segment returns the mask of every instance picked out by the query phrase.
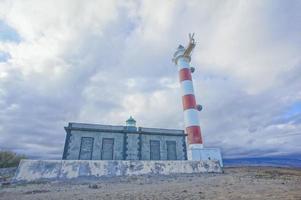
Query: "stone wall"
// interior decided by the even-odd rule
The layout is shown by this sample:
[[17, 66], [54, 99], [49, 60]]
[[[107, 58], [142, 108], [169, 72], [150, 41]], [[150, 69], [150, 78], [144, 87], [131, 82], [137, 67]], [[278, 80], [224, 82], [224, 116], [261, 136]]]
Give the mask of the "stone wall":
[[126, 159], [129, 160], [139, 160], [139, 134], [133, 134], [129, 133], [125, 135], [127, 135], [126, 150]]
[[94, 138], [93, 151], [92, 156], [92, 160], [101, 160], [102, 142], [104, 137], [105, 138], [113, 138], [114, 140], [114, 150], [113, 159], [118, 160], [123, 160], [123, 156], [124, 134], [120, 133], [114, 133], [114, 134], [106, 132], [98, 132], [88, 131], [72, 130], [71, 133], [68, 151], [66, 159], [69, 160], [77, 160], [79, 159], [79, 155], [81, 142], [81, 138], [84, 137], [90, 137]]
[[170, 175], [180, 173], [221, 173], [222, 169], [217, 161], [123, 161], [119, 160], [111, 161], [99, 161], [75, 160], [77, 161], [69, 160], [22, 160], [18, 168], [15, 176], [13, 180], [15, 182], [26, 182], [46, 180], [57, 180], [80, 179], [85, 179], [120, 176], [145, 175], [156, 175], [160, 174], [165, 175]]
[[176, 150], [177, 160], [185, 160], [185, 150], [183, 144], [185, 142], [183, 138], [184, 137], [175, 136], [157, 135], [153, 135], [150, 134], [146, 135], [141, 135], [142, 147], [142, 159], [140, 160], [150, 160], [150, 140], [159, 140], [160, 142], [160, 156], [161, 160], [167, 160], [167, 151], [166, 142], [169, 141], [175, 141], [176, 143]]

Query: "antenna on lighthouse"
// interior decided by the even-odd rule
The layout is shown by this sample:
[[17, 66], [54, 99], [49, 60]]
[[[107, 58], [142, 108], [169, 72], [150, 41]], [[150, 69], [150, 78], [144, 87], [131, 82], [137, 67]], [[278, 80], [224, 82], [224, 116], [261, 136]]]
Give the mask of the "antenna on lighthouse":
[[184, 57], [185, 55], [186, 57], [190, 56], [192, 51], [194, 48], [196, 44], [195, 43], [194, 37], [194, 33], [189, 33], [189, 43], [184, 53]]

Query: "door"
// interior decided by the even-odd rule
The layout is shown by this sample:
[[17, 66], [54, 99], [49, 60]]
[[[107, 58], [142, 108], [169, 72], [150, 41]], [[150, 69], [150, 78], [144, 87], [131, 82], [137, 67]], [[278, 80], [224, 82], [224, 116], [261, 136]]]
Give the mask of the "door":
[[80, 152], [79, 156], [79, 160], [90, 160], [92, 159], [92, 155], [93, 149], [94, 138], [90, 137], [82, 137], [81, 140]]
[[101, 160], [113, 160], [113, 155], [114, 143], [114, 139], [112, 138], [103, 138], [102, 143], [102, 149], [101, 156]]
[[176, 142], [174, 141], [168, 141], [166, 142], [167, 148], [167, 160], [177, 160], [176, 151]]
[[150, 160], [160, 160], [160, 141], [156, 140], [150, 140]]

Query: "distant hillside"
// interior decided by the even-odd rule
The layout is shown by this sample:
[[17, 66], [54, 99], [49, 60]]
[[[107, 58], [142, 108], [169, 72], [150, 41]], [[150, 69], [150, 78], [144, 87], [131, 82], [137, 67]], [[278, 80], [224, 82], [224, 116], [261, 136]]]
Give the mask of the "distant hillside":
[[242, 158], [228, 159], [224, 159], [224, 165], [225, 167], [236, 166], [265, 166], [284, 167], [297, 168], [301, 168], [301, 159], [299, 158], [295, 158], [271, 157], [263, 157], [261, 158]]

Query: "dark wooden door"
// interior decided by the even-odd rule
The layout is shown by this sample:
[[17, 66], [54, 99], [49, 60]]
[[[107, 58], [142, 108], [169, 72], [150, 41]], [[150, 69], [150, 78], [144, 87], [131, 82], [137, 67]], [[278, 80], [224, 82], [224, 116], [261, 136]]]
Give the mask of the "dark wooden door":
[[155, 140], [151, 140], [150, 143], [150, 160], [160, 160], [160, 141]]
[[177, 160], [176, 151], [176, 142], [174, 141], [168, 141], [166, 142], [167, 146], [167, 160]]
[[94, 138], [90, 137], [82, 137], [81, 140], [80, 152], [79, 156], [79, 160], [90, 160], [92, 159], [92, 155], [93, 149]]
[[114, 139], [112, 138], [103, 138], [102, 143], [102, 148], [101, 159], [104, 160], [113, 160], [113, 156], [114, 144]]

